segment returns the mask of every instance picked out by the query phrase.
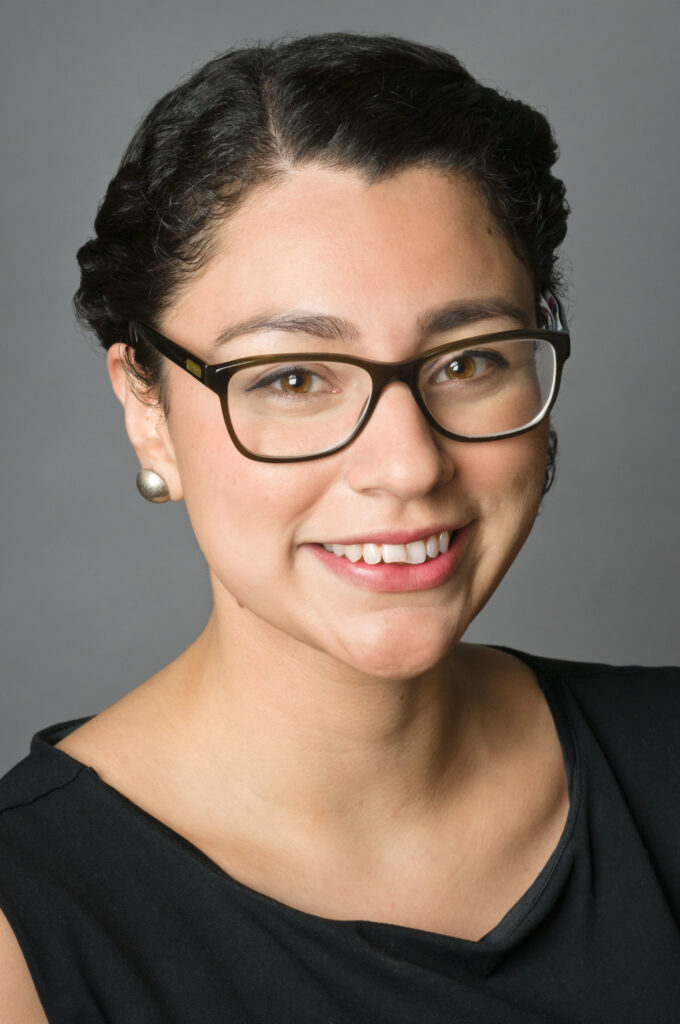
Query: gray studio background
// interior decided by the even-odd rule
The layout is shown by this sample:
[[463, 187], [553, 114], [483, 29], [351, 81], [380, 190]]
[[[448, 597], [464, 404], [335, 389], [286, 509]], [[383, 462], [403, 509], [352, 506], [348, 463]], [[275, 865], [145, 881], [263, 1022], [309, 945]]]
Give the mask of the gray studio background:
[[136, 461], [124, 434], [121, 411], [108, 386], [104, 362], [75, 328], [69, 301], [77, 283], [74, 251], [89, 236], [97, 204], [140, 115], [199, 62], [238, 42], [307, 32], [347, 30], [393, 33], [444, 46], [458, 55], [474, 74], [544, 109], [556, 128], [562, 152], [559, 166], [574, 210], [566, 252], [573, 350], [555, 420], [561, 443], [557, 483], [519, 560], [468, 636], [541, 653], [580, 659], [660, 664], [680, 660], [678, 617], [678, 335], [679, 11], [675, 1], [441, 0], [383, 3], [282, 0], [163, 2], [159, 0], [5, 0], [0, 11], [1, 290], [2, 690], [0, 701], [0, 772], [25, 753], [32, 732], [54, 722], [96, 712], [155, 671], [192, 641], [207, 617], [210, 598], [206, 571], [181, 505], [150, 507], [135, 491]]

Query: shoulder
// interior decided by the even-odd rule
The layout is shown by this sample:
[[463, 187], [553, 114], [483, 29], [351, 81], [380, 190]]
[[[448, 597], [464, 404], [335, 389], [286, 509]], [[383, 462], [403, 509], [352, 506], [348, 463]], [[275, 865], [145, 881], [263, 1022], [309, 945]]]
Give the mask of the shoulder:
[[0, 912], [0, 1003], [3, 1007], [3, 1024], [47, 1024], [47, 1020], [23, 954], [13, 931], [4, 915]]
[[48, 727], [40, 731], [32, 739], [30, 753], [0, 778], [0, 829], [13, 811], [32, 806], [44, 797], [65, 787], [76, 778], [84, 766], [61, 754], [53, 745], [57, 740], [87, 719], [80, 719]]
[[680, 800], [680, 743], [678, 739], [678, 723], [680, 719], [680, 668], [669, 666], [616, 665], [555, 659], [505, 649], [530, 665], [547, 694], [557, 694], [560, 704], [565, 708], [572, 732], [582, 746], [595, 742], [622, 779], [629, 779], [632, 787], [656, 788], [667, 795], [669, 800]]
[[55, 748], [54, 742], [85, 720], [79, 719], [42, 729], [33, 737], [30, 753], [0, 779], [0, 1003], [2, 1024], [47, 1024], [48, 1018], [42, 1006], [50, 1007], [52, 998], [49, 978], [45, 968], [47, 949], [54, 967], [62, 956], [59, 970], [63, 970], [65, 942], [57, 933], [69, 927], [67, 895], [78, 870], [79, 850], [84, 826], [79, 827], [84, 802], [78, 781], [88, 769]]
[[[642, 809], [641, 814], [646, 817], [657, 809], [659, 822], [667, 822], [669, 813], [680, 805], [680, 742], [678, 736], [678, 723], [680, 719], [680, 668], [669, 666], [616, 665], [570, 661], [540, 657], [513, 652], [532, 666], [544, 689], [558, 694], [577, 745], [585, 756], [598, 750], [632, 804]], [[591, 765], [602, 762], [591, 756]]]
[[610, 702], [615, 699], [622, 708], [638, 709], [643, 713], [658, 716], [664, 709], [677, 708], [680, 701], [680, 666], [668, 666], [616, 665], [596, 662], [585, 662], [551, 658], [515, 651], [509, 648], [502, 648], [531, 666], [539, 677], [550, 679], [563, 685], [577, 700], [595, 708], [607, 705], [611, 708]]
[[621, 680], [642, 675], [648, 675], [652, 678], [664, 678], [680, 682], [680, 666], [663, 665], [659, 666], [646, 666], [638, 664], [621, 665], [607, 662], [594, 662], [556, 658], [518, 651], [511, 647], [500, 646], [495, 649], [505, 651], [532, 665], [538, 665], [553, 673], [573, 678], [597, 677], [603, 679], [616, 679]]
[[73, 855], [75, 828], [80, 810], [77, 782], [85, 768], [53, 747], [52, 740], [73, 723], [64, 723], [41, 731], [33, 738], [30, 754], [12, 768], [0, 781], [0, 912], [4, 913], [18, 935], [30, 941], [31, 936], [23, 927], [25, 906], [40, 908], [47, 882], [54, 879], [61, 858], [65, 861]]
[[570, 706], [575, 714], [569, 715], [573, 727], [579, 722], [588, 725], [605, 747], [614, 744], [624, 749], [629, 742], [634, 748], [640, 745], [670, 746], [677, 760], [680, 752], [677, 736], [677, 723], [680, 719], [680, 666], [619, 665], [552, 658], [523, 652], [507, 647], [498, 648], [522, 661], [532, 669], [546, 695], [559, 694], [559, 702]]

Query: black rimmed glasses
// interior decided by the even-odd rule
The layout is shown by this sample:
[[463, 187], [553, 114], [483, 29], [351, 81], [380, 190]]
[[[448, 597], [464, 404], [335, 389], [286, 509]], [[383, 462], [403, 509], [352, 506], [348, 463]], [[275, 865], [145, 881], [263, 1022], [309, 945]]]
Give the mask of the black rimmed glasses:
[[549, 414], [558, 394], [562, 368], [571, 350], [567, 330], [511, 330], [448, 342], [407, 361], [396, 363], [377, 362], [333, 353], [287, 353], [241, 358], [218, 364], [208, 364], [146, 324], [134, 322], [130, 326], [154, 348], [219, 395], [226, 427], [236, 448], [246, 457], [263, 462], [300, 462], [329, 456], [350, 444], [366, 426], [385, 387], [394, 382], [406, 384], [427, 422], [443, 436], [457, 441], [482, 442], [517, 436], [536, 427]]

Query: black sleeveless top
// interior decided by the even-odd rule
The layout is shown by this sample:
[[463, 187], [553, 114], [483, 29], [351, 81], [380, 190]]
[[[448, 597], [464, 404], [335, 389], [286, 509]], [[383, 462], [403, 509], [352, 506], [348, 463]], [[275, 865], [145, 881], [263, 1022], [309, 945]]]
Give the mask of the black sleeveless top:
[[554, 715], [569, 777], [571, 811], [559, 845], [529, 890], [489, 934], [475, 942], [385, 923], [330, 920], [298, 911], [239, 883], [188, 842], [103, 782], [95, 772], [52, 746], [85, 719], [47, 728], [34, 737], [30, 754], [0, 782], [0, 905], [18, 938], [50, 1024], [409, 1024], [547, 1024], [623, 1024], [680, 1021], [680, 671], [669, 669], [620, 669], [535, 658], [513, 652], [534, 669]]

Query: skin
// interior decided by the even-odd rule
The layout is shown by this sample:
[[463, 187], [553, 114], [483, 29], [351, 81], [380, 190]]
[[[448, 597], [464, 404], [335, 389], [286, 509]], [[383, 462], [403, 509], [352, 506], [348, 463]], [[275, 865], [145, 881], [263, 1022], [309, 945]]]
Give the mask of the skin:
[[[214, 624], [221, 635], [252, 628], [275, 643], [277, 660], [290, 653], [298, 668], [301, 655], [313, 668], [390, 679], [416, 676], [438, 664], [491, 594], [526, 537], [536, 515], [544, 472], [548, 425], [522, 437], [485, 445], [466, 445], [441, 439], [427, 427], [405, 387], [393, 386], [383, 396], [368, 428], [352, 446], [332, 458], [294, 465], [260, 465], [237, 454], [226, 435], [218, 402], [173, 365], [169, 370], [172, 414], [160, 430], [163, 451], [151, 450], [136, 421], [138, 410], [128, 408], [128, 424], [142, 462], [158, 465], [175, 498], [184, 497], [196, 536], [210, 568], [215, 598]], [[253, 200], [223, 230], [223, 248], [204, 274], [187, 289], [162, 324], [165, 333], [203, 356], [222, 327], [264, 309], [302, 308], [335, 312], [359, 324], [362, 338], [352, 349], [373, 359], [398, 360], [414, 354], [413, 325], [417, 314], [450, 298], [509, 297], [533, 316], [534, 292], [527, 270], [514, 256], [472, 188], [430, 171], [411, 171], [368, 189], [355, 175], [309, 168]], [[394, 599], [342, 586], [318, 569], [303, 545], [385, 527], [414, 527], [453, 519], [456, 523], [476, 520], [476, 539], [465, 573], [438, 591]], [[280, 334], [230, 342], [218, 356], [223, 359], [289, 347], [292, 337]], [[519, 326], [505, 317], [479, 323], [478, 332]], [[109, 358], [119, 398], [122, 385], [115, 351]], [[224, 541], [238, 535], [238, 545]]]
[[[533, 525], [541, 499], [549, 423], [519, 437], [477, 445], [448, 440], [429, 428], [403, 385], [389, 385], [366, 429], [352, 445], [331, 457], [307, 463], [268, 465], [237, 453], [226, 433], [218, 398], [175, 366], [168, 364], [169, 414], [138, 398], [125, 371], [123, 346], [112, 347], [107, 364], [140, 464], [163, 475], [174, 500], [183, 499], [210, 572], [215, 605], [203, 635], [178, 660], [59, 744], [72, 756], [94, 766], [104, 779], [201, 848], [231, 875], [283, 902], [322, 916], [384, 920], [477, 940], [497, 923], [535, 878], [559, 840], [569, 807], [562, 756], [550, 713], [530, 670], [511, 656], [458, 642], [507, 571]], [[473, 184], [419, 167], [369, 186], [357, 174], [306, 165], [253, 196], [217, 232], [215, 253], [206, 267], [176, 298], [159, 327], [170, 338], [211, 362], [274, 351], [341, 348], [340, 344], [274, 332], [231, 340], [216, 354], [211, 345], [225, 327], [263, 312], [299, 309], [342, 316], [357, 325], [358, 336], [346, 350], [376, 360], [402, 361], [446, 340], [416, 338], [417, 316], [449, 301], [501, 297], [521, 308], [535, 325], [535, 291], [529, 272], [512, 251]], [[468, 547], [452, 578], [432, 590], [381, 594], [339, 579], [316, 560], [308, 545], [389, 529], [416, 529], [441, 522], [472, 525]], [[446, 335], [452, 339], [520, 326], [508, 317], [496, 316]]]

